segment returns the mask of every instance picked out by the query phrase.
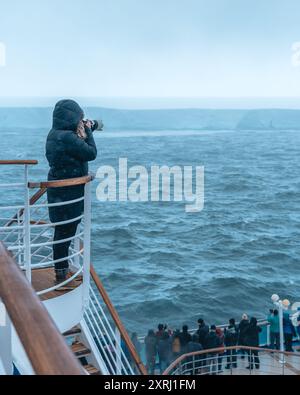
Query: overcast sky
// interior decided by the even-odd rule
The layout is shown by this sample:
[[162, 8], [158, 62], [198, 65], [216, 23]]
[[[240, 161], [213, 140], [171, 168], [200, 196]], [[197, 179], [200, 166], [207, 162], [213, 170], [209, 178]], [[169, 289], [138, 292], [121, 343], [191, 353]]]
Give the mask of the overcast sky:
[[96, 96], [107, 97], [120, 96], [143, 97], [257, 97], [300, 96], [300, 68], [292, 65], [292, 44], [300, 41], [300, 0], [70, 0], [1, 0], [0, 5], [0, 40], [6, 47], [5, 67], [3, 59], [4, 46], [0, 46], [0, 96]]

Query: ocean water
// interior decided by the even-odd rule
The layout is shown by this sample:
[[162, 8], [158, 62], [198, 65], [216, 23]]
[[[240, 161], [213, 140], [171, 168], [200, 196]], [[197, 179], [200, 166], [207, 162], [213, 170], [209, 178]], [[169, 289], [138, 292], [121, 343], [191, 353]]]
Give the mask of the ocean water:
[[[243, 312], [263, 318], [271, 306], [270, 297], [274, 292], [295, 302], [300, 300], [300, 215], [299, 211], [300, 195], [300, 133], [291, 131], [269, 131], [249, 132], [227, 131], [213, 132], [169, 131], [165, 132], [122, 131], [97, 134], [96, 139], [99, 150], [98, 159], [89, 166], [93, 172], [101, 165], [111, 165], [117, 168], [119, 157], [127, 157], [130, 165], [191, 165], [205, 166], [205, 209], [199, 214], [186, 214], [183, 203], [99, 203], [96, 198], [97, 180], [93, 186], [92, 260], [104, 284], [127, 327], [142, 334], [162, 322], [176, 328], [185, 323], [195, 328], [198, 317], [204, 317], [210, 324], [222, 324], [232, 317], [239, 318]], [[7, 130], [1, 130], [1, 158], [31, 158], [39, 160], [39, 165], [31, 171], [31, 180], [42, 180], [47, 178], [47, 164], [44, 157], [44, 145], [48, 130]], [[1, 168], [2, 175], [16, 177], [20, 169]], [[12, 195], [1, 193], [1, 202], [12, 199]]]

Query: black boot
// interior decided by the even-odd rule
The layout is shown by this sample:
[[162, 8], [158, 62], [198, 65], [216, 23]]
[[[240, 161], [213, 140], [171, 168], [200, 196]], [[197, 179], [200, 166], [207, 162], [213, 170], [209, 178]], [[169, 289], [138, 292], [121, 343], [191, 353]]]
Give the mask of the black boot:
[[67, 280], [67, 276], [69, 272], [69, 271], [68, 267], [67, 269], [55, 269], [56, 279], [56, 283], [59, 284]]

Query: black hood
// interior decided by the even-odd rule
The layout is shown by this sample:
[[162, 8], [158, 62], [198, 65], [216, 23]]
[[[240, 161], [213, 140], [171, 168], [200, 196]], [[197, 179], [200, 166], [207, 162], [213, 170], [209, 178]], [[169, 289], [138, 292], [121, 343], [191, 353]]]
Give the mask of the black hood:
[[53, 115], [53, 129], [58, 130], [70, 130], [75, 131], [79, 123], [84, 117], [84, 113], [80, 106], [76, 102], [72, 100], [62, 100], [57, 103], [54, 110]]

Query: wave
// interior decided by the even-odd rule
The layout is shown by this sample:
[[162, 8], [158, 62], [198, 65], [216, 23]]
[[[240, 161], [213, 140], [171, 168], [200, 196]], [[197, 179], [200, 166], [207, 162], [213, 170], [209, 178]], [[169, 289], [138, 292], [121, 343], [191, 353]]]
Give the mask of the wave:
[[[300, 292], [299, 241], [300, 231], [300, 217], [298, 213], [299, 183], [298, 149], [300, 142], [300, 132], [290, 132], [288, 136], [282, 132], [259, 133], [246, 132], [210, 133], [178, 132], [147, 134], [143, 141], [135, 135], [145, 134], [141, 129], [126, 132], [134, 134], [129, 138], [96, 139], [102, 153], [90, 167], [94, 173], [102, 164], [115, 166], [119, 156], [127, 155], [131, 163], [143, 165], [158, 164], [204, 165], [206, 174], [205, 209], [200, 214], [186, 215], [184, 205], [171, 203], [156, 204], [98, 203], [93, 187], [92, 260], [128, 328], [143, 333], [163, 320], [177, 327], [186, 322], [192, 327], [196, 326], [196, 321], [201, 315], [210, 323], [222, 324], [232, 317], [239, 318], [243, 312], [264, 317], [270, 307], [270, 296], [275, 292], [296, 301]], [[39, 159], [39, 166], [30, 170], [31, 177], [38, 181], [45, 178], [48, 168], [44, 155], [44, 146], [47, 130], [15, 129], [13, 134], [5, 133], [1, 143], [2, 151], [12, 158], [33, 157]], [[22, 123], [34, 121], [35, 113], [14, 113], [9, 119]], [[12, 170], [3, 167], [2, 173], [6, 179], [21, 175], [21, 169]], [[2, 204], [16, 199], [16, 195], [4, 194]], [[195, 114], [195, 122], [199, 123], [199, 115]], [[145, 118], [148, 114], [139, 114], [140, 119]], [[133, 119], [127, 118], [127, 126]]]
[[299, 263], [299, 259], [294, 258], [289, 254], [281, 252], [270, 252], [260, 255], [259, 257], [255, 258], [256, 261], [262, 263], [270, 263], [274, 265], [278, 263], [280, 263], [285, 264], [283, 263], [297, 264]]

